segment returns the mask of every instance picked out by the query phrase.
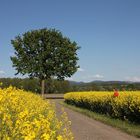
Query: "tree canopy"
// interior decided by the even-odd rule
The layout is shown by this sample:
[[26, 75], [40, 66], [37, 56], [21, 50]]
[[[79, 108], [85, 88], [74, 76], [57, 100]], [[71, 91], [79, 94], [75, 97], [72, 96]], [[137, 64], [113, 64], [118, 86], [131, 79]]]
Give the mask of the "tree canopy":
[[57, 78], [58, 79], [63, 79], [66, 77], [70, 77], [76, 72], [78, 67], [77, 62], [78, 58], [77, 55], [77, 51], [79, 47], [75, 41], [72, 41], [68, 38], [62, 35], [63, 34], [59, 31], [54, 29], [50, 29], [44, 28], [45, 29], [33, 30], [29, 31], [24, 33], [24, 34], [16, 36], [15, 39], [11, 40], [11, 42], [15, 50], [15, 56], [12, 56], [11, 59], [15, 68], [17, 72], [16, 74], [20, 73], [23, 75], [28, 74], [30, 78], [31, 77], [36, 77], [40, 79], [41, 80], [49, 79], [53, 77]]

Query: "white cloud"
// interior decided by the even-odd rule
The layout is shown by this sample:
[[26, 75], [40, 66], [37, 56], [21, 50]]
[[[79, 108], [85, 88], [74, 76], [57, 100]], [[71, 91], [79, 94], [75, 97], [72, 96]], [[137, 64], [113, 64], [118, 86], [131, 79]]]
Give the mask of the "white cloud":
[[78, 68], [78, 72], [84, 72], [85, 70], [81, 68]]
[[64, 79], [66, 80], [73, 81], [75, 80], [71, 77], [67, 77], [67, 78]]
[[131, 77], [126, 77], [125, 79], [128, 81], [136, 82], [140, 82], [140, 77], [138, 76], [135, 76]]
[[89, 75], [83, 75], [80, 77], [80, 81], [89, 82], [96, 80], [103, 80], [104, 76], [99, 74], [91, 75], [87, 74]]
[[5, 74], [5, 72], [1, 70], [0, 69], [0, 74]]
[[97, 74], [92, 77], [94, 78], [101, 79], [105, 77], [99, 74]]

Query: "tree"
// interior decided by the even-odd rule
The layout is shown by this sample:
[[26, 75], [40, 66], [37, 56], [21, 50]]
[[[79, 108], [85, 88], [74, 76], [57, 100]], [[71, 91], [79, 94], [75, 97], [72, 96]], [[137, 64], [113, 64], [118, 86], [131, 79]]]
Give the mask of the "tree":
[[45, 29], [34, 30], [26, 32], [24, 34], [16, 36], [14, 40], [11, 40], [11, 44], [12, 44], [15, 50], [15, 56], [12, 56], [11, 59], [15, 68], [17, 72], [16, 74], [20, 73], [23, 75], [28, 74], [29, 77], [36, 77], [40, 79], [41, 83], [41, 89], [42, 97], [44, 94], [44, 88], [45, 82], [44, 84], [45, 79], [50, 79], [53, 77], [58, 78], [56, 79], [62, 80], [66, 77], [70, 77], [76, 72], [78, 67], [77, 62], [78, 58], [77, 55], [77, 51], [79, 48], [76, 43], [76, 42], [72, 41], [68, 38], [63, 36], [61, 32], [57, 30], [44, 28]]

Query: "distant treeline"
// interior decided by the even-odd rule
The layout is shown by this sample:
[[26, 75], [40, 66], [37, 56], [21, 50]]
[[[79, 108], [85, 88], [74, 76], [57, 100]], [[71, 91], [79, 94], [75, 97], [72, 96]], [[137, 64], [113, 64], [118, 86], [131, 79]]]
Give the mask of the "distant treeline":
[[[31, 91], [33, 92], [40, 93], [41, 91], [41, 84], [39, 80], [39, 79], [34, 78], [34, 79], [27, 78], [23, 79], [19, 78], [0, 78], [0, 82], [2, 82], [2, 85], [0, 87], [5, 88], [10, 86], [10, 85], [14, 87], [16, 87], [20, 89], [23, 89], [27, 91]], [[68, 81], [62, 81], [52, 80], [48, 80], [44, 82], [46, 83], [45, 85], [45, 89], [46, 89], [45, 93], [65, 93], [69, 91], [70, 91], [70, 86]]]
[[140, 90], [140, 82], [133, 82], [117, 81], [92, 81], [94, 82], [84, 83], [83, 82], [75, 83], [74, 81], [73, 86], [73, 90], [76, 91], [114, 91], [112, 90], [116, 89], [120, 91], [133, 91]]
[[[140, 90], [140, 83], [120, 82], [122, 81], [110, 81], [106, 82], [100, 81], [96, 81], [88, 83], [79, 82], [65, 81], [51, 80], [51, 79], [46, 81], [45, 89], [46, 89], [45, 93], [64, 93], [74, 91], [113, 91], [114, 89], [123, 90], [131, 90], [135, 91], [136, 90]], [[9, 86], [11, 85], [20, 89], [23, 89], [27, 91], [31, 91], [33, 92], [40, 93], [41, 92], [40, 81], [37, 79], [31, 79], [27, 78], [23, 79], [19, 78], [0, 78], [0, 82], [4, 83], [0, 86], [0, 87], [4, 88]]]

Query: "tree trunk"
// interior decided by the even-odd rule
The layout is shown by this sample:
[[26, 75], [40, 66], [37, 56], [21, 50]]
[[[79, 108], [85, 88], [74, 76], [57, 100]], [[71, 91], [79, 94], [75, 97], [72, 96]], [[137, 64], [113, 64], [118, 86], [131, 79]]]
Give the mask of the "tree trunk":
[[44, 98], [45, 86], [45, 80], [41, 80], [41, 92], [42, 98]]

